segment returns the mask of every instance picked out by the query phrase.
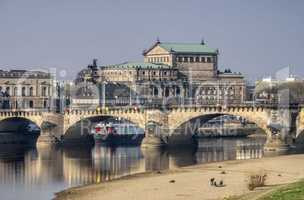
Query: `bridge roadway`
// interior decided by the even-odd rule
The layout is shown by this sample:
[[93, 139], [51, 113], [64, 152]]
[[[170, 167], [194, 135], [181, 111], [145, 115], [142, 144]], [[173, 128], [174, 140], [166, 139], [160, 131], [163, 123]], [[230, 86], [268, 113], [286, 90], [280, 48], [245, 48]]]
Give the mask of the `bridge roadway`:
[[[148, 108], [122, 107], [114, 107], [97, 110], [70, 110], [63, 113], [58, 113], [40, 110], [0, 110], [0, 121], [15, 118], [23, 118], [31, 121], [41, 128], [42, 131], [41, 136], [51, 136], [59, 139], [67, 133], [67, 131], [77, 123], [87, 119], [91, 119], [97, 117], [111, 117], [123, 119], [129, 121], [146, 130], [145, 144], [154, 143], [156, 137], [166, 144], [171, 145], [178, 145], [185, 144], [191, 140], [193, 131], [198, 125], [196, 122], [206, 119], [206, 121], [214, 117], [222, 115], [230, 115], [239, 116], [255, 124], [264, 131], [267, 136], [267, 148], [275, 150], [277, 146], [284, 147], [290, 146], [302, 136], [304, 132], [304, 107], [302, 106], [279, 108], [272, 106], [255, 106], [249, 105], [227, 106], [200, 106], [195, 105], [189, 106], [163, 108]], [[281, 125], [280, 131], [270, 126], [274, 123]], [[154, 129], [149, 132], [147, 128], [147, 124], [154, 124]], [[52, 128], [45, 129], [43, 124], [53, 124]]]

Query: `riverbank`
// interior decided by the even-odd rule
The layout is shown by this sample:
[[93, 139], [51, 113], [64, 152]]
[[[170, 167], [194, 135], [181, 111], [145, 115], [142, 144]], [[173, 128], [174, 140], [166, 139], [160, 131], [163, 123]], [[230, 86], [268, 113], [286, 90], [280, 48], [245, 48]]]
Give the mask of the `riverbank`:
[[[189, 199], [193, 200], [212, 199], [222, 199], [233, 196], [239, 196], [250, 193], [247, 187], [249, 175], [263, 171], [267, 173], [266, 185], [271, 186], [295, 182], [304, 178], [304, 155], [289, 155], [285, 156], [271, 157], [254, 160], [240, 160], [206, 164], [198, 165], [157, 173], [149, 173], [141, 174], [105, 183], [85, 186], [66, 190], [57, 194], [56, 200], [82, 200], [117, 199], [132, 200], [137, 199], [154, 200]], [[225, 187], [218, 187], [210, 186], [209, 181], [213, 177], [218, 181], [223, 180]], [[262, 192], [270, 189], [264, 189], [257, 189]]]

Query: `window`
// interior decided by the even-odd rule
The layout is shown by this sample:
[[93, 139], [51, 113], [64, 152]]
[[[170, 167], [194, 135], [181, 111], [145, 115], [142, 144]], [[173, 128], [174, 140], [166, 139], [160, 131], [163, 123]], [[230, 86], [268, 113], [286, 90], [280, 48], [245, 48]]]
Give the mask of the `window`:
[[33, 100], [29, 101], [29, 107], [32, 108], [33, 108], [33, 101], [31, 101]]
[[15, 87], [13, 92], [13, 96], [17, 96], [18, 94], [18, 89], [19, 88]]
[[168, 97], [170, 95], [170, 91], [169, 87], [166, 87], [165, 90], [165, 97]]
[[190, 62], [194, 62], [194, 58], [192, 57], [190, 57]]
[[164, 75], [167, 75], [167, 72], [165, 70]]
[[24, 87], [22, 87], [22, 96], [26, 96], [26, 88]]
[[196, 57], [195, 60], [195, 62], [200, 62], [200, 61], [199, 57]]
[[176, 90], [176, 95], [180, 95], [180, 89], [177, 85]]
[[47, 88], [46, 87], [42, 87], [42, 96], [46, 96], [46, 92]]
[[205, 57], [201, 57], [201, 62], [205, 63], [206, 62]]
[[207, 63], [211, 63], [211, 57], [207, 57]]
[[6, 87], [6, 94], [9, 95], [10, 95], [10, 87]]
[[46, 99], [43, 103], [43, 107], [46, 108], [47, 108], [47, 103]]
[[183, 62], [183, 61], [182, 57], [178, 57], [178, 62]]
[[184, 57], [184, 62], [188, 62], [188, 57]]
[[155, 86], [154, 89], [154, 96], [158, 96], [158, 90]]

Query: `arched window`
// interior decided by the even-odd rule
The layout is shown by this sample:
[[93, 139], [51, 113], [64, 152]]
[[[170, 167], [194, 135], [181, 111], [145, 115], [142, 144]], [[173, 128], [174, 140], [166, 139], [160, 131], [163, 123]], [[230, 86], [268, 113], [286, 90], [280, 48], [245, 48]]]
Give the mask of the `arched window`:
[[188, 57], [184, 57], [184, 62], [188, 62]]
[[206, 62], [205, 57], [201, 57], [201, 62], [205, 63]]
[[22, 96], [26, 96], [26, 88], [24, 87], [22, 87]]
[[46, 87], [42, 87], [42, 96], [46, 96], [46, 92], [47, 88]]
[[10, 95], [10, 87], [6, 87], [6, 95]]
[[30, 87], [29, 92], [29, 96], [34, 96], [33, 93], [33, 87]]
[[200, 62], [200, 61], [199, 57], [196, 57], [195, 60], [195, 62]]
[[33, 108], [33, 101], [31, 101], [33, 100], [29, 101], [29, 108]]
[[17, 96], [18, 94], [18, 88], [16, 86], [13, 91], [13, 96]]

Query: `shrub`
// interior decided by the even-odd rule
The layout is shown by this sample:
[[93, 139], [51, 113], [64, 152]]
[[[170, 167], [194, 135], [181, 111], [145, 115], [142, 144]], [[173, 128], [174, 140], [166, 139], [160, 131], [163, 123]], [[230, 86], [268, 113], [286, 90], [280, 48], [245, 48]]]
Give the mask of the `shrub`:
[[266, 179], [267, 175], [265, 172], [261, 172], [257, 174], [253, 174], [249, 176], [248, 189], [251, 191], [258, 187], [262, 187], [265, 186]]

